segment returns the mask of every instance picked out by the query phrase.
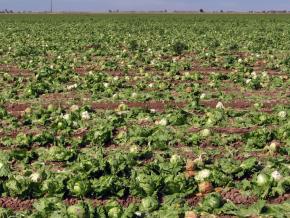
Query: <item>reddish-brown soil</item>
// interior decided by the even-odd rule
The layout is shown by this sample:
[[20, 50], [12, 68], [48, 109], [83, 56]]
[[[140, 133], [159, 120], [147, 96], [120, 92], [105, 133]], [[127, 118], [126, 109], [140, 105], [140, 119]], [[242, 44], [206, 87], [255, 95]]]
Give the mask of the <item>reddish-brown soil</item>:
[[222, 197], [226, 200], [229, 200], [236, 204], [250, 205], [256, 202], [257, 202], [258, 198], [254, 196], [245, 196], [241, 194], [239, 190], [235, 189], [231, 189], [229, 190], [225, 190], [221, 193]]
[[87, 75], [90, 70], [92, 70], [92, 67], [85, 66], [87, 67], [83, 66], [85, 67], [77, 67], [74, 69], [76, 73], [80, 75], [80, 76], [84, 76]]
[[194, 207], [196, 207], [197, 206], [200, 201], [201, 203], [201, 201], [203, 197], [202, 196], [198, 196], [194, 195], [192, 196], [191, 196], [186, 199], [189, 206]]
[[[138, 203], [142, 200], [136, 197], [130, 196], [128, 196], [123, 198], [118, 198], [117, 201], [120, 205], [124, 207], [128, 207], [131, 203]], [[105, 205], [108, 200], [106, 199], [95, 199], [88, 198], [84, 199], [92, 203], [93, 206], [95, 207], [99, 205]], [[77, 198], [75, 198], [71, 197], [73, 198], [68, 198], [64, 200], [64, 203], [67, 205], [74, 205], [80, 202], [81, 200]]]
[[288, 155], [282, 155], [278, 153], [269, 153], [269, 152], [265, 150], [264, 152], [259, 151], [261, 152], [259, 152], [255, 151], [250, 153], [252, 157], [256, 157], [262, 160], [262, 159], [267, 160], [269, 157], [270, 154], [272, 157], [282, 157], [287, 160], [290, 161], [290, 156]]
[[23, 116], [23, 112], [29, 107], [30, 107], [30, 103], [13, 103], [11, 104], [6, 104], [6, 110], [12, 115], [18, 118], [21, 118]]
[[6, 106], [6, 110], [10, 112], [23, 111], [24, 111], [31, 105], [28, 103], [12, 103], [14, 104], [9, 104]]
[[243, 134], [248, 133], [254, 130], [255, 129], [257, 128], [243, 128], [227, 127], [228, 128], [224, 127], [225, 128], [221, 127], [215, 127], [217, 128], [213, 128], [213, 131], [220, 133], [233, 134]]
[[275, 198], [271, 198], [267, 201], [270, 203], [275, 204], [280, 204], [284, 202], [285, 201], [289, 200], [290, 198], [290, 193], [287, 193], [283, 195]]
[[[24, 200], [19, 198], [7, 197], [0, 197], [0, 207], [7, 208], [11, 209], [15, 211], [32, 210], [34, 202], [38, 199], [30, 199]], [[238, 189], [231, 189], [229, 190], [225, 190], [221, 192], [221, 194], [224, 200], [229, 200], [236, 204], [247, 205], [251, 205], [257, 202], [257, 198], [254, 196], [245, 196], [240, 193]], [[124, 207], [128, 207], [132, 203], [140, 203], [142, 199], [131, 196], [126, 197], [117, 199], [118, 203]], [[186, 201], [189, 205], [189, 206], [193, 207], [197, 206], [199, 202], [203, 199], [203, 195], [194, 195], [187, 197]], [[285, 201], [290, 199], [290, 194], [285, 194], [279, 197], [268, 199], [268, 203], [275, 204], [279, 204]], [[87, 198], [84, 200], [91, 202], [93, 206], [105, 205], [108, 200], [106, 199], [93, 199]], [[80, 202], [82, 200], [72, 197], [70, 197], [63, 200], [66, 205], [74, 205]]]
[[16, 66], [10, 65], [0, 65], [0, 71], [3, 71], [8, 73], [12, 76], [30, 77], [34, 75], [33, 74], [30, 70], [25, 69], [21, 69]]
[[[0, 200], [0, 207], [12, 209], [12, 210], [17, 211], [32, 210], [34, 202], [38, 199], [23, 200], [18, 198], [8, 197], [1, 197]], [[128, 197], [116, 199], [121, 206], [125, 207], [127, 207], [132, 203], [138, 203], [142, 200], [140, 199], [132, 196], [126, 196]], [[105, 205], [108, 200], [106, 199], [93, 199], [88, 198], [84, 199], [90, 202], [91, 202], [93, 206], [104, 205]], [[74, 205], [80, 202], [81, 202], [81, 200], [77, 198], [70, 197], [63, 200], [64, 203], [69, 206]]]
[[39, 129], [35, 130], [37, 129], [30, 129], [29, 127], [26, 127], [22, 128], [14, 129], [14, 130], [10, 132], [6, 132], [8, 131], [2, 133], [3, 136], [6, 136], [14, 138], [20, 133], [22, 133], [32, 135], [36, 135], [40, 133], [43, 128], [44, 127], [39, 127]]
[[[132, 108], [141, 108], [154, 109], [158, 111], [162, 111], [163, 110], [167, 108], [165, 107], [172, 107], [181, 108], [185, 106], [187, 104], [184, 102], [164, 101], [151, 101], [147, 102], [122, 102], [125, 104], [129, 107]], [[118, 108], [118, 106], [122, 103], [112, 102], [96, 102], [92, 104], [92, 108], [96, 110], [113, 110]]]
[[202, 130], [202, 128], [191, 127], [189, 130], [189, 132], [194, 133], [198, 132]]
[[205, 75], [209, 75], [215, 73], [219, 73], [228, 74], [234, 71], [234, 70], [222, 68], [214, 67], [209, 67], [197, 66], [193, 66], [191, 70], [191, 71], [201, 73]]
[[[201, 73], [204, 75], [209, 75], [213, 73], [229, 74], [229, 73], [237, 71], [234, 69], [229, 69], [221, 67], [216, 67], [204, 66], [198, 61], [194, 61], [190, 70], [184, 71], [180, 71], [180, 74], [183, 74], [185, 72], [197, 73], [195, 72]], [[87, 65], [85, 66], [80, 66], [75, 68], [75, 71], [82, 76], [87, 74], [90, 70], [106, 72], [108, 74], [112, 76], [140, 76], [140, 73], [135, 71], [127, 72], [125, 72], [121, 70], [109, 70], [111, 69], [100, 70], [98, 66], [91, 65]], [[253, 65], [253, 70], [257, 72], [258, 73], [265, 71], [267, 71], [269, 75], [278, 76], [287, 76], [287, 73], [281, 72], [276, 70], [268, 69], [263, 61], [258, 61]], [[153, 67], [147, 66], [145, 70], [146, 73], [151, 73], [157, 75], [163, 75], [165, 71], [160, 71], [156, 69]], [[250, 55], [245, 53], [246, 54], [236, 54], [236, 56], [238, 56], [243, 55], [240, 57], [245, 57]]]
[[46, 161], [45, 164], [46, 166], [50, 166], [52, 171], [56, 171], [55, 172], [59, 171], [63, 171], [65, 169], [66, 165], [66, 163], [64, 162], [48, 161]]
[[[187, 104], [186, 102], [164, 101], [150, 101], [148, 102], [122, 102], [124, 103], [129, 107], [133, 108], [135, 107], [151, 109], [162, 110], [166, 109], [167, 107], [182, 108], [186, 106]], [[254, 103], [247, 100], [236, 100], [232, 101], [223, 103], [225, 107], [235, 108], [239, 109], [243, 109], [251, 107]], [[118, 105], [122, 103], [114, 102], [94, 102], [92, 105], [92, 109], [111, 110], [117, 109]], [[281, 99], [279, 100], [275, 100], [265, 101], [263, 105], [263, 108], [271, 108], [276, 105], [280, 104], [284, 104], [286, 105], [290, 104], [290, 101], [286, 99]], [[216, 100], [203, 100], [199, 103], [206, 107], [215, 108], [217, 104], [220, 101]]]
[[247, 52], [238, 51], [236, 52], [232, 52], [231, 55], [241, 58], [245, 58], [251, 56], [251, 53]]
[[[254, 196], [248, 196], [242, 195], [238, 189], [231, 188], [233, 189], [226, 189], [221, 192], [221, 194], [223, 198], [225, 201], [229, 200], [238, 205], [251, 205], [257, 202], [258, 200], [258, 198]], [[187, 202], [190, 206], [194, 207], [198, 205], [198, 203], [202, 201], [203, 197], [202, 195], [192, 195], [187, 198]], [[274, 204], [278, 204], [282, 203], [287, 200], [290, 199], [290, 194], [283, 194], [285, 195], [274, 198], [267, 199], [268, 203]]]
[[[123, 101], [129, 108], [140, 108], [153, 109], [157, 111], [163, 111], [167, 108], [183, 108], [189, 104], [185, 102], [167, 101], [159, 101], [137, 102], [129, 102]], [[12, 115], [18, 118], [20, 118], [24, 115], [24, 111], [32, 105], [32, 103], [7, 103], [6, 106], [7, 111]], [[244, 110], [249, 108], [253, 106], [254, 102], [247, 100], [235, 100], [228, 102], [223, 102], [223, 105], [227, 108], [233, 108], [237, 110]], [[278, 99], [276, 100], [268, 100], [264, 102], [260, 111], [262, 112], [271, 113], [274, 106], [279, 105], [289, 105], [290, 101], [287, 99]], [[117, 109], [122, 102], [93, 102], [91, 105], [93, 110], [113, 110]], [[59, 100], [52, 99], [54, 100], [39, 103], [45, 107], [50, 104], [60, 107], [64, 109], [69, 108], [69, 105], [64, 100], [58, 99]], [[215, 108], [219, 101], [214, 99], [209, 100], [203, 100], [199, 103], [202, 105], [209, 108]], [[82, 105], [84, 103], [79, 101], [78, 105]]]
[[75, 91], [70, 91], [68, 92], [59, 93], [55, 93], [45, 94], [40, 96], [40, 99], [47, 100], [66, 100], [71, 99], [84, 98], [88, 98], [92, 97], [90, 95], [85, 93], [81, 93], [81, 94]]
[[15, 211], [30, 210], [33, 208], [33, 204], [35, 201], [34, 199], [28, 200], [22, 200], [18, 198], [6, 197], [1, 197], [0, 200], [0, 206], [3, 208], [7, 208], [11, 209]]
[[119, 204], [123, 206], [124, 207], [128, 207], [130, 204], [135, 203], [140, 203], [141, 201], [141, 199], [136, 197], [130, 196], [128, 196], [128, 197], [120, 199], [117, 200]]
[[88, 131], [89, 130], [82, 128], [84, 129], [79, 129], [74, 132], [73, 136], [76, 137], [83, 137]]

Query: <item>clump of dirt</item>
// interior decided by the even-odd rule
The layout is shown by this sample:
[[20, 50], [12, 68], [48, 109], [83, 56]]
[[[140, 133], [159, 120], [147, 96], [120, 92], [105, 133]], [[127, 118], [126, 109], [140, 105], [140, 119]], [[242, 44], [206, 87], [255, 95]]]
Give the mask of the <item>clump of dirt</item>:
[[75, 70], [77, 74], [78, 72], [78, 74], [83, 76], [86, 75], [89, 70], [87, 68], [83, 67], [76, 67]]
[[0, 65], [0, 70], [8, 73], [12, 76], [16, 77], [18, 76], [25, 77], [29, 77], [33, 76], [33, 74], [30, 70], [26, 69], [21, 69], [14, 65]]
[[127, 208], [130, 204], [135, 203], [140, 203], [141, 201], [141, 199], [131, 196], [127, 196], [127, 197], [120, 199], [117, 200], [119, 204], [123, 207]]
[[284, 202], [285, 201], [290, 199], [290, 193], [287, 193], [283, 195], [278, 197], [269, 199], [268, 202], [274, 204], [280, 204]]
[[198, 132], [202, 129], [201, 128], [191, 127], [189, 130], [189, 132], [194, 133]]
[[17, 211], [31, 210], [33, 208], [33, 204], [35, 201], [34, 199], [26, 200], [22, 200], [18, 198], [6, 197], [1, 197], [0, 200], [0, 206], [3, 208], [8, 208]]
[[13, 103], [11, 104], [7, 104], [6, 106], [6, 110], [10, 112], [16, 112], [25, 111], [29, 106], [30, 108], [30, 104], [28, 103]]
[[66, 206], [71, 206], [77, 204], [78, 204], [79, 200], [80, 199], [74, 198], [68, 198], [64, 200], [64, 204], [68, 205]]
[[218, 128], [213, 128], [214, 131], [219, 133], [234, 134], [245, 134], [250, 132], [254, 129], [250, 128], [243, 128], [227, 127], [216, 127]]
[[203, 196], [199, 196], [195, 195], [193, 196], [189, 196], [186, 200], [189, 206], [193, 207], [197, 206], [200, 201], [201, 203], [202, 197]]
[[254, 196], [248, 196], [242, 195], [238, 189], [232, 189], [228, 190], [224, 190], [221, 194], [224, 200], [229, 200], [236, 204], [250, 205], [256, 202], [257, 202], [258, 198]]

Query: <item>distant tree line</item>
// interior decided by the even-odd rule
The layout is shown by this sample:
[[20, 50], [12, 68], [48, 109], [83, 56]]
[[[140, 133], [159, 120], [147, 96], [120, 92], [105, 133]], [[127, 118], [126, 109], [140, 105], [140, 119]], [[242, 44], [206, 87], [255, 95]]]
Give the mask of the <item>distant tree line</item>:
[[267, 11], [263, 10], [264, 11], [249, 11], [249, 13], [269, 13], [271, 14], [280, 13], [278, 14], [283, 13], [289, 13], [290, 11], [284, 10], [271, 10]]
[[119, 13], [119, 9], [115, 10], [108, 10], [109, 13]]
[[[166, 8], [165, 10], [155, 11], [121, 11], [124, 12], [132, 13], [145, 12], [149, 12], [150, 14], [150, 12], [154, 13], [158, 12], [159, 13], [167, 13], [168, 12]], [[118, 13], [121, 12], [117, 9], [118, 10], [110, 10], [112, 9], [108, 10], [108, 13]]]
[[3, 14], [10, 14], [15, 12], [12, 10], [4, 9], [6, 10], [0, 10], [0, 13]]
[[[290, 13], [290, 11], [284, 10], [272, 10], [264, 11], [266, 10], [260, 11], [254, 11], [250, 10], [252, 11], [248, 11], [248, 13], [256, 13], [273, 14]], [[0, 14], [5, 14], [22, 13], [34, 13], [31, 11], [21, 11], [16, 12], [12, 10], [4, 9], [6, 10], [0, 10]], [[202, 13], [206, 13], [206, 11], [205, 10], [201, 8], [199, 11], [181, 11], [175, 10], [171, 12], [177, 13], [181, 13], [185, 12], [189, 13], [192, 12], [196, 13], [197, 12]], [[222, 10], [218, 11], [208, 11], [208, 13], [238, 13], [238, 11], [227, 11]], [[166, 13], [169, 11], [165, 9], [166, 10], [154, 11], [144, 11], [142, 12], [162, 13]], [[108, 9], [108, 13], [118, 13], [120, 12], [119, 9], [113, 10], [110, 9], [109, 11]], [[140, 11], [125, 11], [123, 12], [133, 13], [137, 13]], [[41, 12], [44, 13], [48, 13], [45, 11]]]

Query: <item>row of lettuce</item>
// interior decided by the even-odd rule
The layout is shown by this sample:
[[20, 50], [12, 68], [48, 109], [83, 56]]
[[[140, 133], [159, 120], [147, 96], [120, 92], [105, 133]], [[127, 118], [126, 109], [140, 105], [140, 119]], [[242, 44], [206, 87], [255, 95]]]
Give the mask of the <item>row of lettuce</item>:
[[[205, 142], [217, 146], [225, 146], [231, 143], [241, 142], [249, 149], [269, 149], [282, 154], [289, 153], [288, 143], [289, 145], [289, 110], [284, 106], [280, 106], [274, 109], [272, 113], [260, 112], [258, 108], [252, 112], [240, 111], [224, 108], [223, 104], [219, 102], [216, 109], [206, 109], [198, 104], [198, 101], [193, 101], [186, 109], [169, 109], [162, 112], [157, 112], [153, 110], [138, 108], [129, 108], [125, 103], [120, 103], [115, 111], [96, 111], [87, 106], [81, 107], [73, 105], [68, 109], [62, 109], [51, 104], [47, 107], [31, 106], [26, 108], [20, 120], [11, 115], [4, 106], [0, 107], [0, 117], [6, 132], [2, 131], [1, 144], [3, 146], [23, 149], [30, 148], [34, 145], [42, 146], [51, 145], [58, 145], [62, 146], [71, 145], [80, 146], [95, 145], [102, 146], [110, 144], [124, 144], [142, 146], [148, 146], [154, 149], [165, 150], [170, 149], [171, 145], [182, 144], [185, 146], [197, 146]], [[229, 122], [233, 123], [229, 128], [228, 124]], [[245, 134], [230, 134], [235, 132]]]
[[[221, 95], [215, 96], [207, 92], [207, 90], [217, 91], [218, 89], [234, 87], [238, 90], [243, 89], [245, 92], [255, 90], [268, 90], [275, 91], [276, 88], [287, 88], [288, 77], [286, 73], [282, 75], [270, 75], [266, 70], [262, 72], [255, 72], [252, 68], [248, 69], [243, 66], [228, 72], [227, 74], [218, 72], [212, 73], [208, 76], [203, 76], [198, 69], [190, 68], [185, 71], [183, 66], [176, 67], [172, 67], [166, 70], [161, 70], [162, 74], [144, 71], [144, 68], [138, 68], [132, 72], [137, 71], [135, 76], [129, 76], [130, 74], [122, 76], [109, 76], [107, 70], [99, 71], [92, 71], [85, 69], [87, 76], [81, 76], [76, 73], [74, 67], [68, 67], [63, 63], [57, 63], [49, 67], [31, 68], [31, 76], [25, 79], [20, 75], [12, 75], [6, 70], [0, 71], [2, 75], [0, 82], [7, 86], [7, 89], [1, 91], [1, 101], [16, 100], [20, 97], [23, 99], [37, 99], [44, 94], [77, 92], [89, 94], [91, 98], [96, 99], [111, 100], [109, 99], [138, 101], [168, 99], [182, 100], [191, 99], [190, 95], [199, 92], [206, 99], [215, 98], [220, 99], [224, 98], [233, 99], [230, 95], [228, 96]], [[173, 90], [183, 93], [181, 97], [171, 95]]]
[[[260, 199], [281, 196], [289, 192], [290, 185], [289, 166], [283, 158], [269, 158], [267, 162], [262, 162], [255, 158], [249, 157], [242, 161], [238, 161], [231, 158], [211, 159], [202, 155], [195, 159], [184, 159], [177, 155], [155, 155], [153, 160], [144, 164], [144, 160], [154, 155], [148, 150], [139, 151], [133, 150], [129, 153], [112, 152], [105, 157], [101, 149], [92, 148], [84, 151], [72, 162], [68, 160], [65, 165], [53, 169], [54, 165], [50, 165], [46, 162], [38, 161], [30, 163], [29, 158], [22, 151], [13, 151], [9, 153], [1, 152], [1, 166], [0, 170], [1, 182], [1, 197], [9, 196], [24, 199], [46, 198], [35, 201], [35, 206], [39, 213], [57, 213], [69, 213], [74, 209], [82, 213], [87, 213], [85, 204], [69, 207], [67, 212], [61, 203], [56, 204], [51, 202], [56, 197], [62, 199], [75, 197], [79, 199], [107, 199], [105, 206], [97, 206], [97, 212], [106, 214], [110, 217], [120, 217], [122, 213], [126, 218], [152, 214], [157, 210], [156, 214], [162, 215], [163, 210], [175, 217], [187, 211], [231, 214], [248, 213], [254, 215], [266, 210], [262, 209], [266, 207], [273, 212], [275, 207], [284, 209], [282, 205], [266, 206], [264, 201], [258, 200], [257, 205], [242, 208], [223, 198], [220, 192], [229, 190], [226, 187], [239, 189], [245, 195], [256, 196]], [[118, 204], [116, 200], [128, 196], [132, 196], [141, 201], [130, 204], [127, 210]], [[196, 206], [189, 206], [185, 199], [197, 194], [201, 193], [204, 197]], [[22, 171], [11, 171], [9, 161], [24, 158], [23, 163], [17, 166]], [[53, 155], [59, 156], [64, 153], [57, 152]], [[53, 147], [50, 151], [55, 151], [58, 147]], [[83, 215], [78, 217], [87, 217]], [[287, 201], [283, 203], [287, 205]]]
[[[141, 203], [135, 204], [131, 204], [125, 208], [120, 205], [116, 200], [109, 201], [104, 205], [94, 206], [90, 201], [81, 201], [77, 204], [70, 206], [68, 206], [60, 200], [56, 198], [48, 198], [40, 199], [33, 207], [33, 212], [29, 211], [20, 211], [16, 212], [9, 209], [0, 208], [0, 213], [2, 217], [29, 217], [33, 218], [44, 217], [56, 217], [79, 218], [91, 218], [95, 217], [104, 218], [128, 218], [149, 217], [160, 218], [164, 217], [177, 218], [181, 217], [190, 218], [199, 217], [203, 218], [210, 217], [217, 217], [212, 215], [212, 212], [222, 215], [227, 214], [236, 217], [253, 217], [257, 216], [268, 217], [279, 217], [283, 218], [289, 216], [290, 202], [286, 201], [279, 205], [268, 204], [264, 201], [260, 201], [250, 206], [238, 206], [230, 202], [221, 202], [219, 194], [214, 193], [205, 197], [198, 207], [194, 211], [175, 196], [168, 196], [168, 198], [164, 199], [164, 204], [160, 207], [157, 200], [151, 197], [144, 198]], [[155, 210], [158, 206], [160, 210]]]

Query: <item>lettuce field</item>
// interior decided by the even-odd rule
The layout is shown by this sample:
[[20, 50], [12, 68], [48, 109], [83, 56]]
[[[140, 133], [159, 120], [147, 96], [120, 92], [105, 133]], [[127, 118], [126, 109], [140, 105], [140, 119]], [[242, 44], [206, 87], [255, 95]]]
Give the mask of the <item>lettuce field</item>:
[[105, 14], [29, 15], [0, 15], [0, 217], [31, 217], [35, 218], [58, 217], [142, 218], [272, 217], [285, 218], [290, 217], [290, 53], [290, 15], [257, 15], [131, 14]]

